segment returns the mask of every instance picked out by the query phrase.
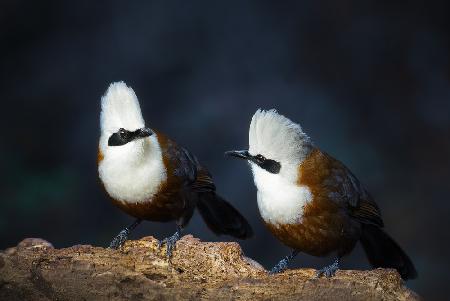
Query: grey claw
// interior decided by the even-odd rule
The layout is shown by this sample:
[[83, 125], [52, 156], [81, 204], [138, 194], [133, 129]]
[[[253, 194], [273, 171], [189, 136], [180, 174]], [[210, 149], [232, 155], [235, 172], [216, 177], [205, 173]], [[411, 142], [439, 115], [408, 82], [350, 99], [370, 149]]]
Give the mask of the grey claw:
[[286, 260], [282, 260], [269, 271], [269, 274], [272, 275], [277, 274], [282, 272], [287, 269], [287, 264]]
[[128, 235], [129, 234], [127, 230], [122, 230], [112, 241], [109, 246], [109, 248], [118, 250], [124, 243], [127, 239]]
[[166, 246], [166, 255], [170, 260], [171, 256], [172, 258], [173, 252], [176, 248], [176, 243], [179, 239], [180, 237], [180, 233], [177, 231], [175, 234], [158, 242], [158, 248], [161, 249], [162, 245], [165, 244]]
[[282, 272], [287, 269], [289, 262], [300, 252], [296, 250], [292, 250], [291, 254], [287, 256], [283, 259], [278, 262], [278, 264], [273, 267], [269, 272], [270, 275], [273, 275]]
[[166, 243], [166, 256], [170, 259], [172, 256], [174, 249], [175, 251], [176, 246], [176, 242], [177, 240], [172, 237], [168, 239]]
[[319, 278], [322, 274], [323, 275], [327, 278], [330, 278], [335, 275], [336, 272], [339, 268], [339, 261], [335, 259], [334, 263], [321, 269], [316, 272], [315, 278]]

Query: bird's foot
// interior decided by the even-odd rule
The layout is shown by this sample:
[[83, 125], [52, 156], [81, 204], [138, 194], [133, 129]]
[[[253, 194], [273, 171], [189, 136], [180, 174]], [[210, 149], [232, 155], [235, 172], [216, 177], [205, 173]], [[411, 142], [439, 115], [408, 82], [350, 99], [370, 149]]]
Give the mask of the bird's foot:
[[169, 260], [172, 256], [173, 252], [174, 251], [176, 247], [176, 243], [181, 237], [181, 228], [178, 228], [176, 232], [171, 236], [159, 241], [158, 242], [158, 248], [161, 249], [162, 245], [165, 244], [166, 246], [166, 255]]
[[129, 232], [128, 228], [126, 228], [120, 232], [112, 241], [109, 246], [109, 248], [118, 250], [124, 243], [127, 239], [128, 238]]
[[319, 278], [322, 274], [323, 275], [327, 278], [329, 278], [335, 275], [336, 272], [339, 268], [339, 259], [337, 258], [332, 264], [321, 269], [316, 272], [316, 274], [315, 278]]
[[128, 235], [140, 224], [142, 220], [140, 219], [136, 219], [133, 223], [121, 231], [112, 241], [109, 246], [109, 248], [114, 249], [119, 249], [125, 242], [128, 238]]
[[299, 253], [297, 250], [293, 250], [291, 254], [287, 256], [283, 259], [278, 262], [278, 264], [273, 267], [269, 272], [271, 275], [279, 273], [287, 269], [289, 262]]
[[274, 274], [278, 274], [278, 273], [282, 272], [287, 269], [289, 261], [287, 258], [285, 258], [281, 260], [269, 271], [269, 274], [273, 275]]

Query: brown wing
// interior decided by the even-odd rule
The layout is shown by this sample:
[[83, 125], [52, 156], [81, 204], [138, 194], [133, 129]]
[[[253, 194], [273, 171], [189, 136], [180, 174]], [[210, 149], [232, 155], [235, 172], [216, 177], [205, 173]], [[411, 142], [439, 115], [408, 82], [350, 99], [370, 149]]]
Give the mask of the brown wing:
[[363, 223], [376, 225], [383, 228], [384, 224], [381, 217], [381, 213], [378, 206], [373, 199], [360, 182], [346, 166], [338, 160], [334, 159], [336, 161], [346, 170], [346, 176], [344, 181], [349, 182], [348, 186], [356, 192], [353, 194], [355, 197], [353, 202], [349, 202], [349, 209], [350, 215], [359, 220]]
[[211, 176], [209, 172], [203, 167], [199, 165], [197, 165], [197, 176], [195, 180], [191, 185], [191, 186], [194, 191], [201, 192], [215, 192], [216, 188]]
[[302, 184], [306, 183], [310, 187], [312, 187], [314, 195], [320, 195], [320, 197], [325, 198], [337, 204], [348, 212], [349, 215], [357, 219], [363, 223], [373, 224], [383, 228], [383, 223], [379, 208], [372, 198], [359, 181], [344, 164], [316, 148], [315, 148], [301, 167], [300, 176], [301, 174], [300, 183]]
[[216, 188], [214, 184], [211, 176], [206, 168], [202, 167], [195, 156], [189, 151], [168, 138], [158, 131], [157, 133], [159, 141], [165, 155], [165, 162], [168, 169], [180, 182], [189, 187], [196, 192], [214, 192]]
[[362, 222], [368, 224], [373, 224], [383, 228], [384, 224], [380, 214], [380, 211], [377, 205], [373, 201], [363, 200], [361, 199], [358, 206], [350, 208], [351, 215], [356, 218], [360, 220]]

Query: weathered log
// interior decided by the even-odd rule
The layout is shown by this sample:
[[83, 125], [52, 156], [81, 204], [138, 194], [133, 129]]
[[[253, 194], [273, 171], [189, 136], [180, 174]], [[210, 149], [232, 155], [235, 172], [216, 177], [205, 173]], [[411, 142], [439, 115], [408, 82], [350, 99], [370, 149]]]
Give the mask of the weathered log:
[[156, 238], [147, 237], [134, 241], [128, 241], [120, 251], [85, 245], [79, 245], [68, 248], [54, 249], [50, 243], [40, 239], [26, 239], [14, 247], [0, 252], [0, 300], [181, 300], [196, 300], [200, 299], [225, 300], [235, 299], [250, 300], [420, 300], [418, 296], [406, 287], [396, 270], [377, 269], [370, 271], [359, 271], [341, 270], [331, 279], [324, 278], [314, 279], [315, 270], [311, 269], [288, 270], [278, 275], [271, 276], [256, 262], [244, 256], [239, 244], [230, 242], [202, 242], [189, 235], [180, 240], [170, 262], [165, 258], [164, 248], [159, 251]]

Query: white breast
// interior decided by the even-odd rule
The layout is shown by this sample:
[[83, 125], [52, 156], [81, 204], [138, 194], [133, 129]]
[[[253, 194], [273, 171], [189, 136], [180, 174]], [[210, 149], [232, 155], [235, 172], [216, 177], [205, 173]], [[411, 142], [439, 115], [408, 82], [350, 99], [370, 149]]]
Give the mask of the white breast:
[[157, 141], [156, 134], [149, 138], [138, 140], [123, 146], [114, 147], [114, 149], [108, 149], [108, 154], [101, 162], [99, 166], [99, 175], [103, 183], [106, 190], [113, 199], [130, 203], [135, 203], [151, 201], [152, 197], [157, 193], [160, 186], [167, 178], [166, 170], [163, 163], [161, 150]]
[[252, 168], [254, 176], [254, 180], [258, 190], [257, 195], [257, 200], [260, 213], [266, 223], [277, 224], [292, 224], [301, 222], [303, 214], [304, 206], [312, 200], [312, 194], [308, 187], [304, 186], [299, 186], [294, 183], [288, 182], [284, 178], [277, 174], [272, 174], [252, 164]]

